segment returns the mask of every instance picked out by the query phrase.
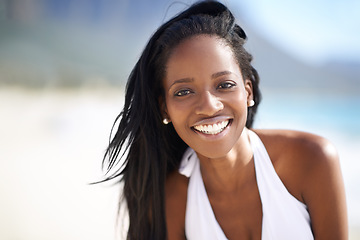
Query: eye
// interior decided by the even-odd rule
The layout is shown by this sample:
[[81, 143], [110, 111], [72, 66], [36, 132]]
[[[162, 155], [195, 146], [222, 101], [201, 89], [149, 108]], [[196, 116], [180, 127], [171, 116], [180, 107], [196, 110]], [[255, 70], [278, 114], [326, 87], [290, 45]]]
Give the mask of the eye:
[[223, 82], [219, 84], [217, 88], [218, 89], [229, 89], [237, 85], [233, 82]]
[[187, 89], [181, 89], [183, 90], [176, 91], [174, 95], [179, 97], [184, 96], [185, 96], [191, 93], [191, 90]]

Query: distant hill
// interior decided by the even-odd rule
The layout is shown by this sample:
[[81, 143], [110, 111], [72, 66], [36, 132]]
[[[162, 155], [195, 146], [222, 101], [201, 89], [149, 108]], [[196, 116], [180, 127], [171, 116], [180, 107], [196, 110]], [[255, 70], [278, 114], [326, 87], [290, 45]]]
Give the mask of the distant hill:
[[261, 79], [261, 83], [264, 87], [271, 88], [296, 88], [301, 90], [316, 91], [335, 91], [354, 92], [360, 90], [360, 63], [352, 62], [332, 61], [325, 65], [321, 66], [313, 66], [296, 59], [264, 39], [258, 33], [251, 31], [251, 28], [245, 26], [249, 39], [247, 45], [247, 49], [254, 55], [254, 64], [260, 75]]
[[325, 64], [323, 68], [329, 70], [335, 70], [340, 72], [352, 78], [357, 81], [358, 81], [358, 84], [360, 84], [360, 62], [352, 61], [340, 61], [335, 59], [331, 59], [333, 60], [330, 60]]
[[[23, 20], [24, 16], [20, 15], [20, 20], [15, 18], [0, 22], [0, 85], [18, 85], [39, 87], [46, 86], [79, 86], [89, 84], [102, 84], [119, 85], [123, 84], [150, 36], [160, 24], [170, 17], [178, 10], [185, 8], [186, 4], [172, 4], [164, 0], [141, 4], [137, 1], [126, 1], [112, 5], [104, 1], [103, 11], [82, 13], [83, 19], [79, 19], [78, 9], [68, 9], [69, 15], [63, 8], [61, 14], [56, 13], [57, 6], [46, 6], [41, 8], [49, 14], [44, 14], [37, 19], [27, 22]], [[306, 91], [329, 91], [358, 92], [360, 88], [360, 63], [353, 63], [331, 60], [327, 65], [316, 67], [298, 60], [278, 48], [262, 37], [260, 33], [252, 31], [251, 24], [244, 19], [240, 19], [249, 38], [246, 48], [254, 55], [254, 64], [260, 74], [262, 87], [272, 89], [296, 89]], [[93, 2], [89, 0], [87, 9], [91, 9]]]

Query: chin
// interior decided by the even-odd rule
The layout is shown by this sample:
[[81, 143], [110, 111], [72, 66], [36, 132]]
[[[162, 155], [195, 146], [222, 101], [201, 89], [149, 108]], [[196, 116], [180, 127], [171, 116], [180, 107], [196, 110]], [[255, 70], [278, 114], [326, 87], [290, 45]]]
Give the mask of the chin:
[[211, 147], [211, 146], [205, 149], [193, 148], [196, 153], [201, 156], [210, 159], [219, 159], [224, 158], [230, 153], [231, 149], [231, 147], [224, 147], [215, 146]]

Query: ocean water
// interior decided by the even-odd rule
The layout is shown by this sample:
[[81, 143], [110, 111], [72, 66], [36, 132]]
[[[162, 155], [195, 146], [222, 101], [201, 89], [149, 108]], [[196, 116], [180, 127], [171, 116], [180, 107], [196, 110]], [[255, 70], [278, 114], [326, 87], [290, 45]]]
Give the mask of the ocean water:
[[[18, 88], [1, 88], [0, 93], [0, 110], [1, 116], [0, 137], [0, 239], [39, 240], [87, 239], [92, 240], [98, 239], [111, 240], [116, 236], [116, 216], [119, 186], [89, 185], [89, 183], [102, 179], [101, 161], [108, 139], [111, 126], [123, 103], [123, 89], [100, 88], [69, 90], [29, 90]], [[360, 100], [359, 96], [329, 94], [289, 93], [270, 91], [264, 91], [264, 100], [260, 106], [255, 126], [259, 128], [285, 128], [306, 131], [321, 135], [333, 142], [339, 152], [346, 190], [349, 213], [350, 240], [360, 239], [360, 187], [360, 128], [358, 123], [360, 118], [359, 106]]]
[[263, 99], [260, 105], [256, 123], [258, 127], [272, 127], [310, 129], [313, 131], [330, 132], [353, 137], [360, 138], [360, 126], [359, 122], [360, 118], [360, 95], [352, 94], [320, 93], [293, 92], [289, 93], [283, 92], [272, 92], [268, 90], [263, 95]]

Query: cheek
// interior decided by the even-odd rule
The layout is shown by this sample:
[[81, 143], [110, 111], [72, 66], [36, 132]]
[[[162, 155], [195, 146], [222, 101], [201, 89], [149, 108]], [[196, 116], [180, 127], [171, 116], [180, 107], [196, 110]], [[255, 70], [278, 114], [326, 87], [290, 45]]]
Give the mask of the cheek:
[[181, 100], [175, 99], [174, 97], [168, 96], [166, 99], [166, 104], [168, 112], [168, 115], [169, 113], [170, 117], [175, 116], [179, 116], [183, 115], [182, 113], [187, 110], [189, 111], [189, 107], [191, 104], [190, 102], [183, 99]]
[[236, 119], [238, 119], [240, 125], [245, 121], [246, 121], [248, 111], [247, 104], [247, 94], [245, 90], [243, 91], [241, 91], [236, 94], [235, 94], [230, 98], [229, 98], [227, 102], [228, 102], [230, 109], [232, 109]]
[[168, 112], [168, 114], [170, 118], [173, 123], [174, 127], [180, 123], [184, 124], [183, 123], [185, 118], [186, 112], [186, 108], [183, 104], [175, 103], [174, 103], [170, 101], [167, 106]]
[[178, 135], [182, 138], [183, 138], [187, 135], [186, 130], [187, 126], [189, 125], [188, 120], [188, 118], [192, 111], [191, 106], [188, 105], [183, 102], [171, 101], [167, 101], [167, 108], [169, 117]]

